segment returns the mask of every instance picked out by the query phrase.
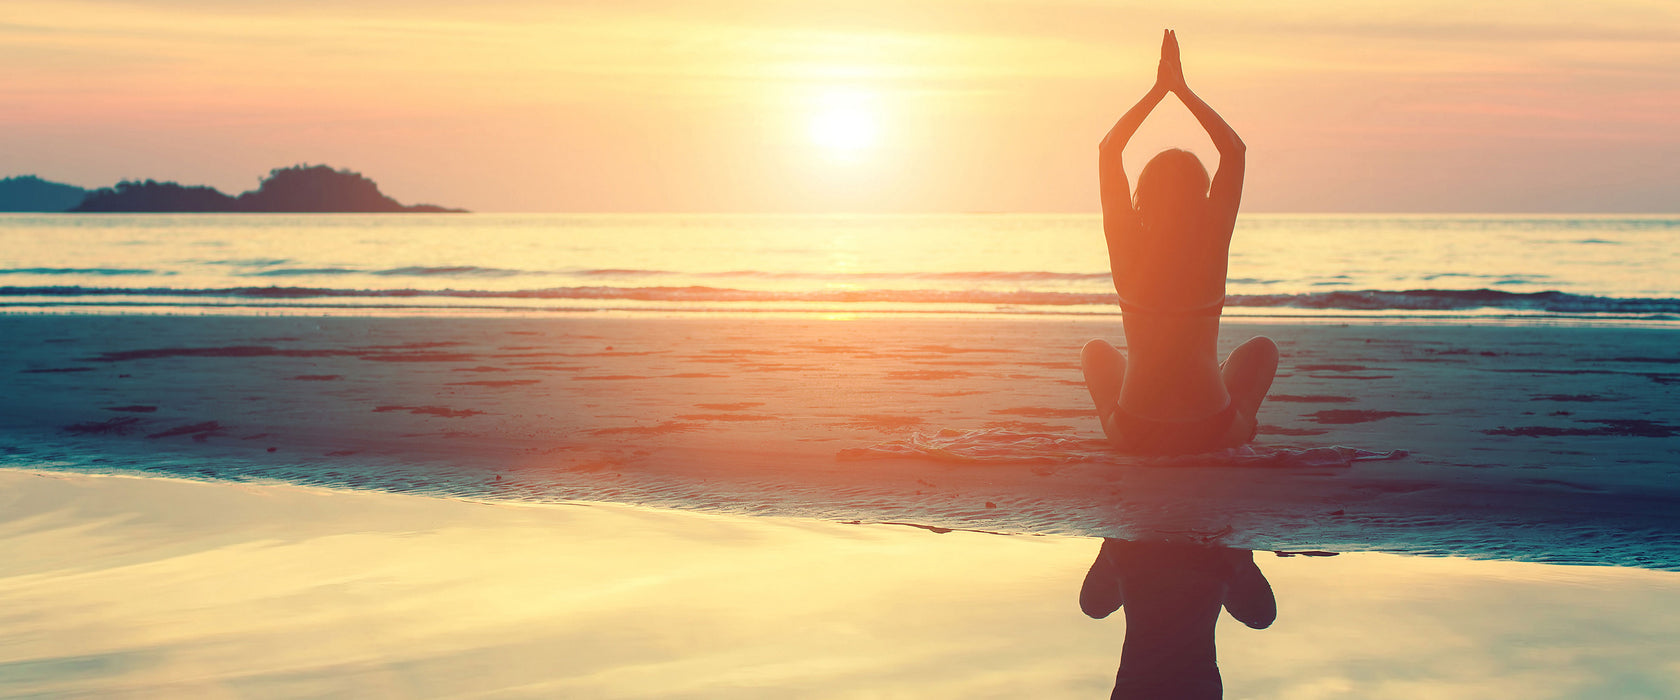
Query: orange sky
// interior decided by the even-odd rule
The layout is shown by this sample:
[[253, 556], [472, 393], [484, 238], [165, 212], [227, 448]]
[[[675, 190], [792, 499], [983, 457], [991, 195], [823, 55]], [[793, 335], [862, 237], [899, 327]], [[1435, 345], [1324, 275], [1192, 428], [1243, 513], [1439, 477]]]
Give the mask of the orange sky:
[[[1236, 127], [1250, 147], [1245, 211], [1677, 211], [1680, 201], [1680, 6], [1668, 0], [1556, 3], [1468, 0], [1367, 4], [1339, 2], [1100, 2], [1096, 0], [625, 0], [611, 3], [296, 0], [285, 2], [6, 0], [0, 26], [0, 175], [31, 173], [84, 186], [103, 186], [125, 177], [154, 177], [242, 192], [271, 167], [309, 161], [360, 170], [400, 199], [506, 211], [1096, 211], [1095, 145], [1109, 126], [1152, 82], [1161, 27], [1178, 30], [1189, 83]], [[1212, 156], [1183, 108], [1171, 101], [1127, 152], [1134, 172], [1155, 150], [1178, 143]]]

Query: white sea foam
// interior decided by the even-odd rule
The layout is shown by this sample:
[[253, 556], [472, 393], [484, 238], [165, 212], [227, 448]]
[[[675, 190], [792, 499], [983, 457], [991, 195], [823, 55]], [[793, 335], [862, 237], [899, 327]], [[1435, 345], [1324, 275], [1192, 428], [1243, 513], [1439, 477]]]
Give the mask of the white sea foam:
[[[1093, 215], [810, 216], [652, 215], [342, 215], [306, 216], [128, 215], [1, 215], [0, 305], [15, 308], [267, 307], [448, 309], [730, 311], [913, 311], [921, 313], [1116, 314], [1099, 220]], [[1657, 216], [1315, 216], [1245, 215], [1233, 239], [1227, 309], [1239, 315], [1413, 315], [1671, 318], [1680, 315], [1680, 260], [1669, 253], [1680, 243], [1680, 218]]]

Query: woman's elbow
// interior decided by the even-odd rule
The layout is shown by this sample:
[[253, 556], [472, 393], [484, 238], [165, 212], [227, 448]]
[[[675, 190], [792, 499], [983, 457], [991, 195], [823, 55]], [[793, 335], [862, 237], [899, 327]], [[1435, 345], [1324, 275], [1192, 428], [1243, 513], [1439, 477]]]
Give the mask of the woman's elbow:
[[1275, 607], [1253, 613], [1245, 618], [1238, 618], [1241, 622], [1251, 629], [1261, 630], [1269, 628], [1276, 620], [1277, 614]]
[[1082, 595], [1080, 601], [1080, 607], [1083, 613], [1093, 619], [1103, 619], [1122, 607], [1120, 600], [1116, 597], [1100, 599], [1096, 597]]

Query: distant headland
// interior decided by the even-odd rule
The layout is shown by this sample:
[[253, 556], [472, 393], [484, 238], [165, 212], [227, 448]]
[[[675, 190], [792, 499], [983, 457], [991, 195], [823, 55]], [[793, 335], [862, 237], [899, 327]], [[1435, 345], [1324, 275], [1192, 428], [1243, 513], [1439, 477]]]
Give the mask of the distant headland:
[[74, 208], [86, 198], [88, 191], [76, 186], [48, 181], [33, 175], [0, 178], [0, 212], [62, 212]]
[[455, 213], [467, 211], [428, 204], [404, 205], [381, 192], [375, 182], [359, 173], [320, 165], [299, 165], [271, 170], [256, 189], [233, 197], [208, 186], [186, 186], [173, 182], [123, 180], [113, 187], [92, 190], [46, 181], [32, 175], [0, 179], [0, 211], [63, 212], [139, 212], [178, 213], [203, 212], [288, 213]]

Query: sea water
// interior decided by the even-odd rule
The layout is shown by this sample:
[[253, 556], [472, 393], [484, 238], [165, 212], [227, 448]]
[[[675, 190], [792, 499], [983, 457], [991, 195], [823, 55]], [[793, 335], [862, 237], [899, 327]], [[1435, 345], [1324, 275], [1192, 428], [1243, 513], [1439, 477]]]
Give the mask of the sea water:
[[[0, 309], [103, 312], [254, 308], [311, 313], [620, 311], [697, 312], [906, 312], [944, 314], [1117, 314], [1099, 216], [1077, 214], [869, 215], [487, 214], [427, 215], [130, 215], [0, 214]], [[1304, 215], [1258, 214], [1240, 218], [1230, 253], [1227, 314], [1261, 316], [1383, 316], [1665, 321], [1680, 317], [1680, 215]]]

